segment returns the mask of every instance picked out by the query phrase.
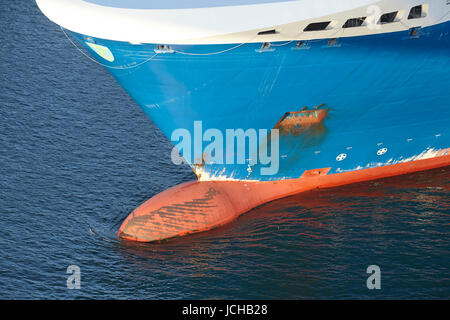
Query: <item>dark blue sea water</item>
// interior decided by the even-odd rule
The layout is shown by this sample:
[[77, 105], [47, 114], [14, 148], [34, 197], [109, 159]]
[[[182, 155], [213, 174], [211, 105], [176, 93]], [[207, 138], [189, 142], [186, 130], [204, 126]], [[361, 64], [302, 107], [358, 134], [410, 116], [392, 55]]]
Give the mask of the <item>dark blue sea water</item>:
[[[170, 162], [170, 144], [146, 116], [102, 67], [92, 63], [73, 48], [57, 26], [48, 21], [31, 0], [1, 1], [0, 13], [0, 299], [136, 298], [141, 299], [220, 299], [224, 298], [323, 299], [444, 299], [450, 296], [449, 252], [450, 192], [450, 168], [328, 190], [315, 191], [271, 203], [254, 210], [223, 228], [161, 244], [138, 244], [119, 241], [116, 236], [117, 229], [131, 210], [150, 197], [173, 185], [195, 179], [189, 167], [177, 167]], [[368, 290], [366, 286], [368, 265], [378, 265], [381, 269], [381, 290]], [[69, 290], [66, 286], [68, 265], [78, 265], [81, 269], [81, 290]]]

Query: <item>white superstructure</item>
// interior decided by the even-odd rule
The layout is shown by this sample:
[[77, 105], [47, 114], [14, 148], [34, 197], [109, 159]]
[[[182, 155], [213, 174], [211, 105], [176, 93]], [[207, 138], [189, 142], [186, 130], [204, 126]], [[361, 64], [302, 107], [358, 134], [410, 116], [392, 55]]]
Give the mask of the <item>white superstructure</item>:
[[[449, 21], [450, 0], [293, 0], [289, 1], [271, 0], [190, 0], [162, 0], [36, 0], [39, 7], [48, 18], [57, 24], [71, 31], [99, 38], [137, 43], [184, 44], [205, 44], [259, 42], [270, 42], [290, 40], [302, 40], [345, 37], [405, 30], [412, 27], [423, 27]], [[359, 27], [343, 28], [348, 19], [366, 18]], [[304, 31], [311, 23], [330, 22], [323, 30]], [[416, 6], [421, 6], [422, 10], [421, 16], [409, 19], [410, 9]], [[388, 23], [380, 24], [379, 19], [383, 14], [396, 13], [394, 19]]]

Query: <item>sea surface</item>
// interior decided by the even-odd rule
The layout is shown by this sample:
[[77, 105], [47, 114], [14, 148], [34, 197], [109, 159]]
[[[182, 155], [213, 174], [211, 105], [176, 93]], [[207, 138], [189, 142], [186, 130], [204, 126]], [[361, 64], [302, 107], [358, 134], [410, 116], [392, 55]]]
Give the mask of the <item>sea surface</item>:
[[[0, 299], [335, 299], [448, 299], [450, 295], [450, 242], [449, 233], [450, 211], [450, 172], [448, 168], [332, 189], [310, 192], [267, 204], [251, 211], [226, 227], [160, 244], [139, 244], [121, 241], [115, 236], [120, 224], [135, 207], [152, 196], [172, 186], [195, 178], [190, 168], [172, 164], [170, 160], [171, 145], [147, 117], [104, 69], [80, 54], [65, 37], [58, 27], [42, 15], [32, 0], [16, 0], [0, 2]], [[375, 264], [381, 268], [381, 290], [369, 290], [366, 285], [367, 267]], [[67, 289], [68, 265], [78, 265], [81, 271], [81, 289]]]

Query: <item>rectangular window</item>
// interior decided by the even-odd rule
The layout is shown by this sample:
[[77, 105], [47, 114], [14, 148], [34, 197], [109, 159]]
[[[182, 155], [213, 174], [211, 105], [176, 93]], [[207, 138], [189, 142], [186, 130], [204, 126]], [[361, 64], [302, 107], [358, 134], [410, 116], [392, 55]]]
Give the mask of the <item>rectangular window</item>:
[[266, 35], [275, 34], [277, 33], [275, 29], [272, 29], [270, 30], [258, 32], [258, 35]]
[[343, 28], [350, 28], [362, 26], [364, 22], [366, 19], [366, 17], [361, 17], [359, 18], [354, 18], [347, 20], [345, 24], [344, 23]]
[[411, 9], [409, 14], [408, 19], [415, 19], [422, 18], [423, 16], [423, 6], [421, 5], [417, 6], [416, 6]]
[[396, 16], [397, 18], [398, 11], [394, 12], [388, 13], [382, 15], [379, 21], [379, 24], [386, 24], [395, 22]]
[[326, 30], [329, 25], [332, 22], [330, 21], [326, 21], [328, 22], [323, 22], [313, 23], [309, 24], [304, 30], [305, 31], [319, 31]]

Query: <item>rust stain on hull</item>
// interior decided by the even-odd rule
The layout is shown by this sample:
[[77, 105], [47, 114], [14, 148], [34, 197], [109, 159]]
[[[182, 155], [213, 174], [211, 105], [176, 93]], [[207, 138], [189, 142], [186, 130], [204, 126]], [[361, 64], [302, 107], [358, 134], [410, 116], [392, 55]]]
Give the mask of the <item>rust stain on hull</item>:
[[328, 115], [330, 109], [322, 108], [325, 104], [322, 104], [310, 110], [305, 106], [301, 111], [289, 112], [285, 113], [282, 117], [277, 123], [274, 128], [280, 130], [280, 133], [285, 134], [299, 135], [311, 128], [318, 125], [322, 125], [324, 121]]

